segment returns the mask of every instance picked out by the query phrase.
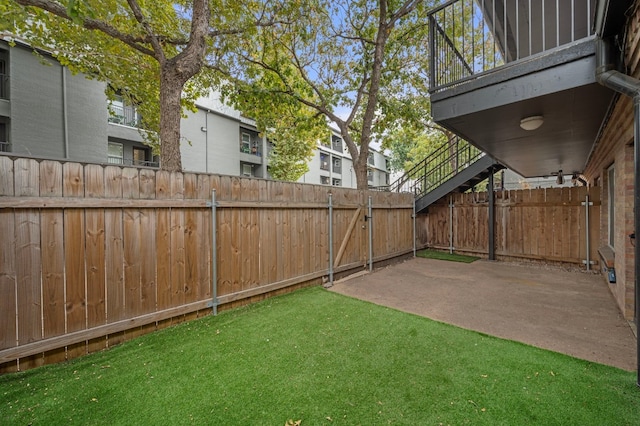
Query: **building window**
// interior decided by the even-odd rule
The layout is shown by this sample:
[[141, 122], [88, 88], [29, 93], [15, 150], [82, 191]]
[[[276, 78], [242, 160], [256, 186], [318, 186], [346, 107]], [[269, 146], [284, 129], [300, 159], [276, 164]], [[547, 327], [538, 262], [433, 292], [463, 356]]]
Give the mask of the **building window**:
[[320, 153], [320, 169], [323, 170], [329, 170], [329, 155], [324, 153]]
[[133, 164], [136, 165], [144, 166], [148, 165], [149, 161], [148, 156], [148, 150], [143, 148], [133, 147]]
[[241, 134], [241, 144], [240, 148], [241, 152], [249, 154], [251, 150], [251, 137], [249, 133], [243, 132]]
[[615, 238], [615, 169], [613, 165], [608, 168], [607, 173], [607, 182], [608, 204], [608, 243], [613, 249]]
[[[10, 146], [7, 133], [8, 128], [7, 123], [3, 122], [0, 122], [0, 152], [10, 152]], [[2, 119], [1, 117], [0, 120]]]
[[373, 170], [369, 169], [367, 171], [367, 178], [369, 183], [373, 183], [374, 179], [373, 172]]
[[113, 164], [123, 164], [124, 160], [124, 156], [123, 154], [124, 150], [123, 148], [123, 144], [114, 142], [108, 142], [108, 163]]
[[372, 165], [376, 165], [374, 163], [374, 154], [373, 152], [369, 152], [368, 155], [368, 164]]
[[329, 185], [330, 184], [330, 180], [328, 176], [320, 176], [320, 180], [321, 184], [325, 185]]
[[244, 162], [241, 166], [241, 172], [242, 176], [248, 177], [252, 177], [253, 175], [253, 168], [251, 164], [244, 164]]
[[341, 159], [339, 158], [334, 158], [333, 161], [333, 172], [336, 173], [341, 173]]
[[8, 61], [6, 57], [6, 53], [4, 50], [0, 50], [0, 99], [4, 99], [9, 100], [9, 84]]
[[341, 186], [341, 180], [339, 179], [334, 178], [332, 181], [332, 185], [335, 186]]
[[341, 138], [336, 136], [332, 136], [332, 148], [333, 150], [341, 152], [342, 150], [342, 140]]

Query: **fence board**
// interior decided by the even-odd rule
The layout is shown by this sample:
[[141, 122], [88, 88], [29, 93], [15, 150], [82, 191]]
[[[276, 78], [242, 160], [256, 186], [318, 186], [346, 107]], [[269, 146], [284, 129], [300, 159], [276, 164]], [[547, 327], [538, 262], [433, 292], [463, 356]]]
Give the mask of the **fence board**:
[[[105, 301], [106, 297], [105, 278], [105, 223], [103, 210], [89, 210], [85, 212], [86, 234], [85, 258], [86, 264], [86, 293], [87, 327], [92, 328], [106, 323], [106, 308]], [[104, 169], [98, 165], [86, 165], [85, 170], [85, 196], [100, 198], [104, 197]], [[104, 336], [89, 342], [88, 352], [93, 352], [107, 347], [107, 340]]]
[[[586, 242], [584, 212], [585, 207], [580, 204], [588, 193], [594, 204], [590, 209], [590, 236], [592, 242], [598, 240], [598, 228], [595, 224], [599, 220], [600, 188], [570, 187], [496, 192], [495, 231], [496, 253], [501, 256], [575, 263], [581, 264], [586, 256]], [[487, 224], [488, 205], [481, 194], [465, 194], [452, 197], [454, 204], [454, 242], [456, 250], [486, 254], [488, 243]], [[426, 219], [427, 233], [426, 245], [439, 248], [449, 248], [449, 208], [444, 200], [430, 206]], [[591, 260], [596, 259], [596, 249], [592, 243], [590, 249]]]
[[[345, 243], [342, 265], [337, 272], [364, 267], [368, 254], [368, 230], [360, 212], [346, 239], [354, 212], [365, 207], [368, 193], [336, 188], [230, 177], [175, 173], [123, 167], [21, 159], [0, 156], [0, 268], [0, 319], [4, 325], [0, 340], [0, 372], [73, 357], [112, 345], [145, 332], [193, 317], [211, 301], [211, 209], [205, 206], [215, 188], [217, 197], [218, 296], [228, 306], [261, 298], [266, 293], [278, 294], [288, 288], [315, 282], [328, 275], [328, 192], [334, 193], [334, 256], [344, 239]], [[373, 193], [374, 255], [379, 261], [412, 250], [411, 195]], [[20, 358], [20, 363], [7, 364], [11, 356]]]
[[[16, 296], [17, 288], [15, 269], [15, 249], [16, 245], [14, 219], [14, 210], [0, 210], [0, 246], [0, 322], [3, 326], [0, 330], [0, 350], [17, 345], [16, 320]], [[7, 157], [0, 157], [0, 170], [5, 172], [0, 174], [0, 196], [14, 196], [14, 163]]]
[[15, 249], [16, 245], [14, 219], [14, 211], [0, 211], [0, 241], [0, 324], [2, 324], [0, 331], [0, 349], [8, 348], [16, 345], [18, 337], [16, 331], [16, 297], [17, 287], [15, 265]]
[[[40, 220], [38, 210], [20, 210], [15, 212], [14, 218], [15, 234], [15, 264], [16, 286], [15, 299], [16, 308], [17, 340], [20, 345], [36, 341], [42, 338], [42, 310], [41, 299], [42, 295], [41, 278]], [[14, 175], [15, 195], [28, 196], [39, 196], [39, 164], [35, 160], [19, 159], [14, 164]], [[27, 359], [21, 360], [21, 367], [31, 368], [42, 364], [43, 358], [38, 356]]]
[[[156, 290], [157, 310], [161, 311], [171, 307], [172, 290], [171, 269], [172, 264], [171, 259], [171, 210], [166, 208], [161, 209], [156, 209], [155, 245], [155, 263], [157, 270], [157, 277]], [[159, 171], [156, 176], [156, 187], [155, 191], [157, 199], [168, 199], [171, 195], [171, 173], [164, 171]]]
[[[65, 333], [64, 267], [64, 255], [63, 212], [61, 208], [53, 210], [46, 210], [41, 212], [41, 231], [43, 307], [43, 333], [45, 338], [61, 335]], [[40, 165], [40, 181], [41, 195], [52, 196], [62, 196], [62, 164], [54, 161], [43, 161]]]

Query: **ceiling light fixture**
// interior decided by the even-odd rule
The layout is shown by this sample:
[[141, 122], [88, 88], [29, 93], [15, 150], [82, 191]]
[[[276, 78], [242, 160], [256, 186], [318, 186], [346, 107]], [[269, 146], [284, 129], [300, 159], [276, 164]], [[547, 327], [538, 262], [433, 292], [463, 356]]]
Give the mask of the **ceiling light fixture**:
[[520, 127], [525, 130], [530, 131], [536, 130], [537, 129], [542, 125], [544, 121], [544, 117], [540, 115], [536, 115], [538, 116], [531, 116], [521, 119], [520, 123]]

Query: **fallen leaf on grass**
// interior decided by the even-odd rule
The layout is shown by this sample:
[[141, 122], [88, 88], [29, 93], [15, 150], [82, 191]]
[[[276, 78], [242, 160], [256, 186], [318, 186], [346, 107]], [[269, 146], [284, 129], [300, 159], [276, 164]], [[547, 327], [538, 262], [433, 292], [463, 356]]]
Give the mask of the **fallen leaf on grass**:
[[293, 421], [295, 420], [289, 419], [285, 424], [285, 426], [300, 426], [301, 424], [301, 420]]

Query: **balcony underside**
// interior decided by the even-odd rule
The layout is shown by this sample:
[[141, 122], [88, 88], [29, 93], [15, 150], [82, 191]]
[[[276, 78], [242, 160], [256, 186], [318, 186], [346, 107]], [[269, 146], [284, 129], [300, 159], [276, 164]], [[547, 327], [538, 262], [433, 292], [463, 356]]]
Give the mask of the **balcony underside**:
[[[548, 176], [561, 170], [565, 173], [582, 172], [614, 94], [595, 82], [595, 43], [592, 37], [497, 68], [458, 85], [431, 95], [432, 115], [435, 121], [474, 144], [503, 164], [526, 177]], [[522, 118], [535, 115], [544, 115], [544, 124], [536, 131], [524, 131], [519, 125]]]

